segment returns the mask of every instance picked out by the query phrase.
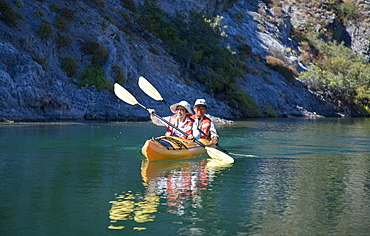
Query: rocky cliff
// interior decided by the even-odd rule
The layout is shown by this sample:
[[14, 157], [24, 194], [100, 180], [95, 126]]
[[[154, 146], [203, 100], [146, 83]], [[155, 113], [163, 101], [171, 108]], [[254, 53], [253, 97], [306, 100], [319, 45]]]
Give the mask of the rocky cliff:
[[[96, 86], [85, 85], [81, 82], [88, 73], [100, 73], [112, 85], [116, 80], [119, 73], [123, 85], [143, 104], [157, 110], [158, 114], [169, 115], [169, 110], [166, 105], [151, 99], [138, 88], [137, 83], [139, 76], [144, 76], [159, 90], [165, 100], [172, 103], [185, 99], [191, 103], [198, 98], [205, 98], [209, 105], [209, 113], [214, 116], [230, 119], [235, 119], [253, 116], [345, 116], [357, 115], [349, 109], [337, 106], [312, 93], [296, 78], [289, 80], [265, 62], [266, 56], [279, 57], [299, 72], [307, 68], [299, 62], [299, 43], [292, 39], [290, 35], [292, 28], [298, 28], [313, 17], [321, 17], [340, 32], [339, 36], [356, 52], [366, 54], [369, 48], [369, 27], [364, 27], [358, 22], [350, 22], [346, 26], [339, 24], [334, 16], [325, 12], [317, 12], [315, 16], [310, 11], [310, 6], [286, 1], [282, 4], [274, 6], [273, 1], [231, 0], [226, 1], [214, 0], [165, 0], [156, 2], [159, 8], [171, 15], [181, 12], [195, 11], [220, 19], [225, 40], [220, 45], [237, 51], [241, 44], [248, 50], [244, 76], [238, 78], [236, 87], [249, 95], [258, 106], [259, 112], [248, 115], [240, 111], [237, 105], [207, 90], [206, 86], [198, 81], [189, 81], [184, 75], [184, 69], [166, 49], [164, 42], [135, 21], [135, 11], [146, 1], [104, 0], [79, 0], [67, 1], [45, 0], [32, 1], [18, 0], [1, 0], [0, 5], [0, 116], [1, 120], [28, 121], [61, 120], [148, 120], [147, 112], [138, 106], [131, 106], [119, 100], [110, 89], [101, 89]], [[107, 58], [102, 62], [100, 71], [88, 71], [89, 66], [100, 61], [106, 54]], [[93, 47], [88, 42], [94, 43], [102, 49], [101, 54], [94, 54], [88, 51]], [[365, 3], [360, 2], [361, 10], [369, 12]], [[73, 60], [72, 64], [65, 64], [68, 59]], [[71, 75], [71, 67], [75, 68]]]

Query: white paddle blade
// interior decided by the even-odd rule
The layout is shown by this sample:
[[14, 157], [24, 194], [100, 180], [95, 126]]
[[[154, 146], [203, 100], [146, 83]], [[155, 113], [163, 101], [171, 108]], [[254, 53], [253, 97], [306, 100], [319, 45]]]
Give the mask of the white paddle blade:
[[149, 81], [147, 81], [144, 77], [140, 76], [139, 79], [138, 84], [141, 89], [149, 96], [154, 99], [158, 101], [162, 101], [163, 99], [160, 94]]
[[123, 101], [131, 105], [137, 105], [138, 103], [138, 102], [135, 97], [124, 88], [120, 85], [117, 83], [115, 83], [114, 86], [114, 92], [118, 98], [119, 98]]
[[219, 159], [225, 162], [226, 163], [233, 163], [234, 161], [234, 159], [230, 156], [225, 153], [222, 152], [214, 148], [210, 147], [205, 147], [206, 151], [207, 149], [207, 154], [212, 158]]
[[217, 172], [229, 167], [230, 167], [234, 164], [219, 159], [209, 158], [208, 157], [206, 166], [205, 166], [208, 171]]

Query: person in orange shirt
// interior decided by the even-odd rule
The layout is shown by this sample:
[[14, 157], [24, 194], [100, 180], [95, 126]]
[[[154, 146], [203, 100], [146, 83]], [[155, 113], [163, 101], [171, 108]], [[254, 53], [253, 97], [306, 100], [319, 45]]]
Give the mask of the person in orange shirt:
[[193, 127], [193, 135], [196, 139], [203, 138], [210, 139], [210, 140], [212, 144], [216, 144], [218, 142], [219, 138], [217, 134], [216, 125], [205, 115], [207, 111], [207, 104], [205, 99], [197, 99], [194, 104], [194, 107], [193, 107], [195, 114], [190, 117], [194, 120]]

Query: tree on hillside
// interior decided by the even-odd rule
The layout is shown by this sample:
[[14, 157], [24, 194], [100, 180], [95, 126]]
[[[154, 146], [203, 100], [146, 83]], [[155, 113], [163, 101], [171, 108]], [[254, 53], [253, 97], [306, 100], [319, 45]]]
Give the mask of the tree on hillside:
[[320, 94], [326, 99], [345, 104], [354, 107], [358, 107], [364, 109], [360, 112], [370, 113], [370, 67], [368, 62], [363, 55], [357, 55], [349, 48], [342, 43], [337, 45], [337, 42], [326, 42], [313, 35], [308, 35], [307, 39], [309, 40], [310, 45], [314, 45], [316, 52], [316, 56], [312, 61], [313, 63], [306, 72], [302, 72], [299, 78], [305, 83], [310, 90], [318, 94]]

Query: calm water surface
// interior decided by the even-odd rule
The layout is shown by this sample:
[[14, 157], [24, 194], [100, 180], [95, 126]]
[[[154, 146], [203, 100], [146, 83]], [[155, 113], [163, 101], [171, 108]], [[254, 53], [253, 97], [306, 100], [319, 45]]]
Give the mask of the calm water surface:
[[369, 235], [370, 229], [370, 119], [260, 119], [237, 122], [229, 125], [218, 126], [222, 147], [235, 154], [235, 163], [229, 166], [216, 164], [205, 156], [193, 160], [146, 163], [140, 151], [146, 139], [164, 134], [164, 130], [149, 123], [30, 123], [0, 124], [0, 235], [245, 235]]

